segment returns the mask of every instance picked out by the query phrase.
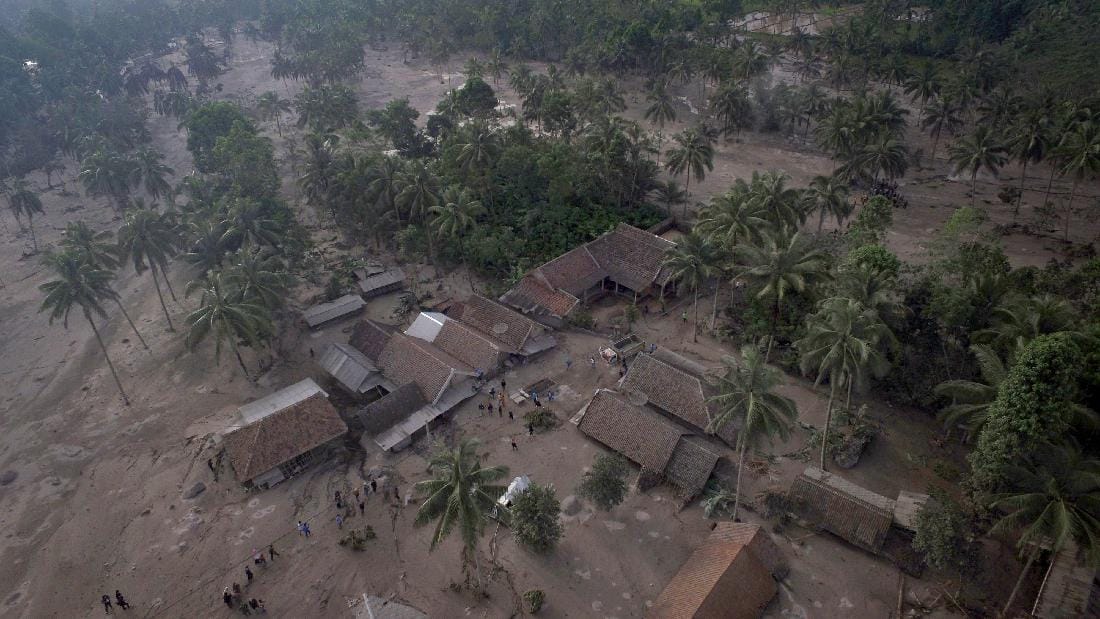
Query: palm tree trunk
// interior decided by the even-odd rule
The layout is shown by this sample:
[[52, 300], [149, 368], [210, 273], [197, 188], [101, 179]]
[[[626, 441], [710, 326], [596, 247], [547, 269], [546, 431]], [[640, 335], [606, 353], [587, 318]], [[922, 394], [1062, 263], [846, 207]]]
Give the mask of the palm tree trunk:
[[777, 296], [774, 306], [769, 331], [769, 338], [765, 356], [764, 363], [767, 364], [769, 360], [775, 338], [779, 314], [780, 306], [779, 297]]
[[846, 399], [845, 410], [849, 412], [851, 411], [851, 401], [852, 389], [853, 381], [851, 376], [848, 376], [847, 379], [846, 392], [847, 390]]
[[149, 347], [131, 319], [120, 300], [114, 299], [115, 303], [116, 303], [134, 332], [145, 349], [149, 351]]
[[173, 302], [179, 303], [177, 299], [172, 286], [169, 278], [165, 271], [162, 267], [158, 267], [169, 291]]
[[972, 199], [972, 209], [976, 204], [976, 169], [972, 175], [971, 197]]
[[116, 370], [109, 356], [108, 351], [96, 326], [90, 314], [85, 310], [84, 314], [91, 327], [100, 346], [115, 382], [118, 389], [123, 398], [125, 405], [130, 406], [130, 401], [123, 388]]
[[251, 377], [241, 355], [237, 344], [236, 337], [233, 333], [231, 328], [226, 325], [229, 339], [235, 355], [242, 370], [247, 380], [254, 383], [256, 381]]
[[694, 312], [693, 335], [693, 342], [697, 342], [698, 324], [698, 301], [699, 293], [698, 286], [696, 286], [694, 297]]
[[1014, 223], [1018, 215], [1021, 205], [1023, 192], [1026, 178], [1026, 173], [1029, 159], [1025, 158], [1022, 167], [1019, 191], [1014, 211]]
[[155, 266], [151, 266], [152, 275], [161, 306], [169, 326], [169, 331], [174, 332], [175, 330], [165, 304], [157, 275], [157, 270]]
[[820, 235], [822, 231], [823, 227], [823, 223], [826, 215], [826, 209], [823, 208], [820, 210], [819, 223], [817, 230], [817, 234]]
[[1023, 569], [1018, 578], [1002, 612], [1002, 616], [1006, 615], [1014, 602], [1024, 578], [1030, 570], [1032, 564], [1038, 554], [1038, 550], [1036, 549], [1030, 553]]
[[741, 444], [739, 452], [739, 458], [738, 469], [735, 487], [735, 496], [734, 505], [732, 513], [732, 520], [737, 523], [737, 517], [739, 505], [741, 483], [746, 451], [746, 445], [747, 441], [741, 440]]
[[1048, 184], [1046, 188], [1045, 194], [1044, 205], [1050, 201], [1050, 196], [1052, 189], [1053, 178], [1058, 168], [1052, 165], [1051, 168], [1051, 172], [1048, 179]]
[[940, 136], [940, 131], [936, 131], [934, 136], [933, 147], [931, 155], [931, 161], [934, 166], [935, 156]]
[[828, 433], [832, 415], [832, 407], [835, 395], [836, 380], [834, 376], [830, 376], [830, 393], [827, 405], [826, 418], [824, 427], [822, 431], [821, 440], [821, 446], [819, 463], [819, 467], [822, 471], [826, 470], [826, 457]]
[[717, 308], [721, 282], [721, 277], [716, 279], [715, 288], [714, 301], [712, 310], [712, 314], [710, 324], [710, 328], [713, 332], [716, 326]]
[[[1072, 206], [1079, 183], [1080, 178], [1076, 178], [1072, 186], [1069, 201], [1066, 208], [1066, 220], [1064, 230], [1064, 241], [1068, 242], [1068, 238], [1071, 216], [1072, 218]], [[31, 226], [32, 232], [32, 239], [33, 237], [33, 225]]]

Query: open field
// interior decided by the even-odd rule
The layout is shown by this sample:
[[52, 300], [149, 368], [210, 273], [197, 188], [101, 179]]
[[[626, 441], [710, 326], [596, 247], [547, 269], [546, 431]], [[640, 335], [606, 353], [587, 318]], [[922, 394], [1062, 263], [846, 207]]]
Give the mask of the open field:
[[[281, 557], [258, 573], [248, 595], [264, 598], [274, 617], [351, 617], [364, 593], [403, 600], [434, 617], [511, 617], [521, 592], [537, 587], [547, 591], [546, 617], [639, 617], [710, 528], [697, 503], [682, 510], [666, 488], [632, 494], [609, 514], [585, 510], [567, 518], [563, 543], [543, 558], [518, 548], [504, 528], [482, 543], [483, 569], [495, 561], [486, 600], [448, 590], [460, 578], [456, 538], [429, 554], [427, 531], [412, 528], [415, 506], [370, 496], [365, 519], [379, 535], [363, 554], [337, 547], [332, 492], [359, 487], [370, 469], [383, 469], [405, 499], [413, 483], [426, 477], [425, 440], [399, 454], [355, 453], [345, 462], [329, 462], [267, 492], [246, 493], [224, 466], [217, 482], [205, 464], [215, 451], [212, 437], [231, 421], [238, 405], [307, 376], [321, 377], [309, 351], [347, 338], [347, 321], [310, 333], [292, 324], [280, 336], [277, 360], [255, 386], [244, 379], [227, 354], [216, 367], [207, 353], [189, 354], [178, 333], [167, 333], [151, 280], [125, 269], [118, 289], [152, 350], [141, 350], [117, 316], [103, 332], [134, 405], [123, 407], [94, 339], [80, 315], [73, 315], [66, 330], [37, 313], [45, 273], [36, 257], [23, 256], [28, 239], [4, 213], [0, 259], [5, 266], [0, 301], [0, 471], [17, 475], [0, 490], [0, 616], [67, 617], [100, 615], [99, 595], [121, 588], [141, 616], [229, 616], [219, 597], [224, 586], [244, 580], [243, 567], [255, 549], [274, 544]], [[560, 498], [569, 495], [600, 448], [566, 421], [595, 389], [618, 380], [613, 368], [591, 373], [584, 362], [602, 340], [581, 332], [558, 334], [564, 345], [506, 376], [515, 386], [548, 376], [568, 388], [553, 408], [563, 423], [550, 433], [527, 437], [519, 421], [479, 417], [475, 400], [467, 401], [437, 433], [481, 437], [486, 460], [556, 487]], [[835, 539], [791, 527], [774, 535], [793, 567], [768, 617], [888, 617], [896, 606], [898, 570]], [[887, 427], [847, 478], [887, 496], [942, 483], [930, 470], [932, 459], [962, 464], [958, 448], [933, 443], [938, 427], [921, 412], [891, 408], [872, 394], [864, 399], [872, 418]], [[798, 187], [833, 167], [816, 149], [751, 132], [719, 149], [713, 174], [691, 190], [700, 201], [755, 171], [784, 169]], [[897, 213], [888, 243], [903, 259], [918, 261], [953, 205], [968, 204], [969, 182], [950, 180], [946, 162], [910, 173], [902, 187], [911, 207]], [[400, 50], [367, 51], [367, 71], [358, 88], [363, 107], [377, 107], [405, 95], [425, 116], [449, 87], [427, 64], [402, 64]], [[69, 162], [62, 187], [42, 194], [46, 215], [36, 220], [40, 246], [55, 244], [66, 221], [80, 217], [97, 229], [116, 228], [115, 215], [105, 201], [83, 198]], [[245, 101], [272, 87], [291, 95], [299, 86], [270, 79], [270, 47], [241, 39], [236, 44], [223, 95]], [[714, 366], [732, 349], [705, 336], [693, 343], [675, 308], [666, 318], [646, 317], [637, 328], [642, 337]], [[806, 432], [797, 430], [789, 443], [775, 446], [765, 474], [751, 478], [749, 496], [768, 488], [785, 488], [802, 469]], [[175, 119], [152, 117], [154, 144], [179, 177], [191, 171], [190, 158]], [[1002, 239], [1013, 263], [1040, 265], [1059, 255], [1059, 241], [1015, 234]], [[793, 377], [783, 391], [797, 402], [803, 423], [823, 424], [825, 393]], [[299, 202], [284, 140], [270, 127], [286, 190], [303, 222], [316, 228], [317, 217]], [[179, 300], [168, 305], [177, 324], [195, 304], [182, 293], [192, 274], [181, 263], [170, 273]], [[995, 223], [1007, 223], [1012, 213], [997, 202], [998, 182], [977, 184]], [[995, 583], [983, 583], [992, 599], [1002, 598], [1019, 564], [1006, 561]], [[442, 278], [438, 296], [467, 294], [466, 275], [454, 271]], [[1070, 230], [1076, 243], [1096, 239], [1100, 226], [1091, 215]], [[394, 297], [370, 300], [368, 315], [389, 323]], [[294, 532], [296, 520], [309, 520], [315, 533], [308, 541]], [[627, 117], [638, 118], [645, 99], [632, 93]], [[302, 288], [291, 306], [302, 307], [320, 291]], [[1028, 192], [1021, 219], [1028, 219], [1041, 196]], [[207, 488], [192, 501], [180, 496], [198, 482]], [[1046, 172], [1040, 168], [1027, 186], [1042, 190]], [[908, 586], [938, 591], [933, 576]], [[519, 102], [502, 84], [500, 94], [509, 104]], [[314, 229], [317, 240], [332, 238], [333, 232]], [[1001, 181], [1017, 183], [1009, 167]], [[508, 437], [515, 436], [520, 450], [512, 452]], [[438, 286], [423, 270], [426, 288]], [[566, 355], [578, 362], [566, 372]], [[694, 118], [685, 104], [681, 120]]]

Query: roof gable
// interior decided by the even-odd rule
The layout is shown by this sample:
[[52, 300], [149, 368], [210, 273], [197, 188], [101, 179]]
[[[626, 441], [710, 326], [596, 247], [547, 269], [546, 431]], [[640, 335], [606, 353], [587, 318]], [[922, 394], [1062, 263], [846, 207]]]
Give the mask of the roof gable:
[[247, 481], [286, 462], [347, 432], [347, 427], [323, 393], [317, 393], [300, 402], [270, 414], [255, 422], [236, 429], [225, 435], [224, 442], [227, 455], [239, 481]]
[[468, 365], [426, 342], [400, 333], [394, 333], [389, 339], [380, 357], [380, 364], [384, 374], [390, 381], [399, 386], [411, 382], [416, 383], [428, 403], [435, 403], [455, 373], [472, 374], [472, 368]]
[[392, 330], [371, 320], [364, 320], [355, 325], [349, 341], [352, 346], [364, 354], [368, 360], [377, 365], [383, 350], [390, 337]]
[[581, 245], [544, 264], [536, 270], [541, 277], [551, 288], [563, 290], [575, 296], [590, 288], [601, 281], [605, 276], [604, 270], [589, 251], [585, 245]]
[[488, 373], [492, 373], [497, 370], [503, 361], [504, 351], [496, 344], [470, 327], [452, 319], [446, 319], [433, 343], [439, 348], [470, 366]]
[[599, 390], [589, 403], [578, 426], [581, 431], [650, 471], [663, 472], [671, 459], [682, 432], [659, 417], [631, 404], [622, 396], [610, 390]]

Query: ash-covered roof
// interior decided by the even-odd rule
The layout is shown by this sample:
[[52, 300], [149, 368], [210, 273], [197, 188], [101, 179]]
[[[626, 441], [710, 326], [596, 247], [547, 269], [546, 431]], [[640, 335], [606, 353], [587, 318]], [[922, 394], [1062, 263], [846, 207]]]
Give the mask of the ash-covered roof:
[[347, 432], [347, 427], [323, 393], [317, 393], [304, 400], [270, 414], [257, 421], [236, 429], [224, 436], [225, 449], [238, 480], [245, 482], [325, 443]]

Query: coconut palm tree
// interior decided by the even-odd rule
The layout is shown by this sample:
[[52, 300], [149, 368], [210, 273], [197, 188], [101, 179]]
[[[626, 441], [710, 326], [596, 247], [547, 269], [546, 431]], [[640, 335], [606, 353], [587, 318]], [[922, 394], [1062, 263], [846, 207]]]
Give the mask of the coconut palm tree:
[[1060, 332], [1076, 333], [1075, 328], [1077, 314], [1073, 307], [1066, 300], [1047, 294], [1042, 296], [1025, 297], [1014, 295], [1004, 297], [996, 307], [992, 309], [992, 327], [974, 332], [973, 339], [980, 342], [994, 344], [1012, 359], [1034, 339], [1042, 335]]
[[752, 124], [753, 111], [748, 92], [745, 88], [735, 83], [727, 82], [722, 85], [711, 97], [708, 103], [711, 112], [720, 123], [723, 134], [727, 137], [731, 135], [739, 136], [741, 130]]
[[876, 313], [867, 309], [852, 299], [835, 297], [823, 301], [818, 312], [811, 316], [808, 322], [806, 335], [795, 344], [801, 354], [801, 369], [805, 375], [815, 377], [815, 387], [828, 377], [830, 387], [825, 424], [822, 432], [819, 466], [824, 471], [828, 440], [837, 386], [847, 386], [847, 401], [846, 408], [850, 408], [852, 386], [863, 387], [869, 376], [882, 377], [889, 371], [891, 365], [879, 347], [893, 345], [894, 337]]
[[78, 177], [84, 186], [86, 194], [90, 196], [106, 196], [111, 198], [117, 211], [124, 211], [127, 205], [127, 197], [132, 187], [136, 163], [131, 159], [118, 153], [103, 149], [98, 149], [83, 160]]
[[333, 146], [333, 140], [327, 135], [316, 133], [311, 133], [305, 137], [305, 163], [303, 171], [297, 182], [310, 205], [316, 207], [327, 205], [333, 218], [334, 225], [337, 221], [337, 216], [334, 204], [329, 198], [329, 191], [337, 170], [336, 158]]
[[808, 188], [802, 195], [803, 206], [804, 212], [808, 215], [816, 211], [819, 215], [819, 224], [816, 232], [821, 233], [824, 221], [827, 215], [831, 216], [836, 219], [838, 227], [842, 225], [844, 219], [851, 215], [854, 206], [848, 201], [848, 185], [835, 175], [818, 175], [813, 178]]
[[272, 312], [284, 306], [290, 278], [283, 263], [278, 257], [264, 254], [259, 248], [252, 247], [239, 250], [228, 258], [229, 267], [225, 272], [224, 279], [238, 295], [238, 300], [258, 305]]
[[938, 396], [950, 399], [951, 403], [940, 411], [939, 416], [948, 431], [960, 424], [964, 424], [966, 428], [964, 442], [980, 433], [987, 420], [988, 408], [996, 397], [998, 388], [1008, 374], [1008, 368], [991, 346], [980, 344], [975, 344], [970, 347], [970, 351], [977, 361], [981, 380], [949, 380], [936, 385], [934, 391]]
[[152, 275], [162, 309], [168, 323], [168, 331], [175, 331], [162, 294], [158, 273], [167, 280], [166, 269], [168, 260], [177, 253], [178, 236], [174, 228], [166, 217], [159, 215], [151, 209], [137, 208], [127, 213], [123, 224], [118, 233], [120, 255], [132, 262], [135, 271], [140, 274], [148, 268]]
[[996, 177], [1000, 169], [1006, 162], [1006, 147], [988, 126], [980, 125], [969, 135], [955, 142], [950, 148], [950, 157], [955, 166], [956, 174], [966, 172], [971, 176], [971, 187], [972, 207], [976, 202], [976, 178], [979, 171], [985, 169]]
[[713, 197], [710, 204], [702, 209], [696, 228], [697, 232], [707, 237], [712, 244], [734, 249], [742, 240], [754, 237], [758, 231], [766, 228], [769, 222], [759, 214], [759, 210], [750, 198], [747, 185], [738, 178], [738, 184], [723, 194]]
[[701, 182], [705, 177], [707, 171], [713, 170], [714, 165], [713, 161], [714, 155], [713, 147], [699, 128], [692, 128], [674, 136], [676, 147], [668, 151], [668, 157], [666, 167], [673, 175], [685, 174], [686, 182], [685, 189], [690, 194], [690, 181], [693, 175], [696, 180]]
[[291, 100], [282, 98], [274, 91], [265, 91], [257, 100], [257, 110], [261, 118], [266, 121], [275, 120], [279, 135], [282, 136], [281, 119], [282, 115], [290, 113], [293, 103]]
[[109, 230], [95, 232], [82, 220], [67, 223], [59, 244], [65, 250], [70, 250], [78, 254], [83, 261], [97, 268], [112, 271], [120, 266], [118, 246], [112, 240], [115, 234]]
[[188, 315], [185, 320], [188, 330], [185, 342], [191, 352], [210, 335], [215, 339], [215, 362], [219, 361], [223, 342], [227, 342], [234, 353], [246, 378], [253, 381], [241, 356], [238, 341], [254, 347], [274, 333], [274, 327], [268, 310], [263, 306], [245, 298], [218, 272], [209, 272], [204, 278], [190, 282], [187, 289], [188, 295], [195, 290], [202, 290], [200, 306]]
[[785, 442], [789, 436], [791, 424], [797, 416], [797, 408], [793, 400], [773, 392], [783, 381], [782, 372], [765, 363], [758, 350], [748, 346], [743, 352], [743, 363], [739, 364], [731, 357], [724, 358], [725, 372], [715, 382], [719, 393], [708, 400], [718, 409], [706, 428], [709, 433], [717, 433], [723, 427], [732, 422], [738, 425], [736, 444], [738, 452], [738, 472], [735, 490], [732, 517], [736, 522], [739, 504], [742, 474], [747, 450], [765, 439], [771, 443], [776, 435]]
[[1028, 558], [1002, 613], [1007, 616], [1025, 576], [1043, 548], [1049, 549], [1054, 556], [1073, 544], [1082, 552], [1091, 566], [1100, 565], [1100, 461], [1085, 454], [1074, 444], [1056, 445], [1036, 446], [1027, 465], [1010, 467], [1008, 476], [1010, 489], [991, 498], [990, 506], [1005, 513], [994, 525], [990, 532], [1018, 534], [1017, 548]]
[[666, 123], [675, 122], [677, 117], [674, 98], [668, 91], [667, 86], [664, 81], [657, 81], [647, 93], [647, 100], [650, 104], [645, 111], [645, 120], [656, 123], [658, 127], [658, 141], [657, 164], [660, 165], [660, 154], [663, 147], [663, 131]]
[[[425, 224], [431, 207], [439, 203], [439, 180], [429, 167], [422, 162], [415, 162], [398, 177], [398, 191], [394, 200], [398, 207], [408, 213], [410, 220], [415, 220]], [[427, 232], [429, 260], [433, 260], [434, 253], [433, 236], [429, 229]]]
[[29, 225], [34, 251], [38, 251], [37, 241], [33, 223], [34, 214], [44, 214], [43, 205], [37, 193], [31, 190], [28, 182], [21, 177], [13, 181], [8, 192], [8, 200], [10, 209], [19, 224], [22, 225], [21, 216], [26, 216]]
[[38, 288], [46, 295], [39, 311], [50, 310], [49, 323], [62, 318], [64, 328], [68, 329], [68, 318], [72, 309], [78, 306], [92, 329], [125, 404], [130, 404], [92, 314], [106, 320], [108, 316], [101, 303], [105, 299], [118, 296], [109, 286], [113, 276], [111, 272], [86, 262], [74, 252], [67, 251], [59, 253], [50, 253], [45, 258], [45, 262], [58, 278], [43, 284]]
[[164, 155], [150, 148], [142, 148], [137, 151], [133, 160], [134, 165], [130, 184], [134, 187], [144, 186], [146, 193], [155, 200], [170, 193], [171, 187], [166, 178], [174, 174], [174, 170], [163, 163]]
[[882, 134], [879, 138], [864, 146], [842, 170], [849, 178], [870, 175], [873, 180], [877, 181], [881, 175], [890, 180], [904, 175], [908, 167], [909, 161], [909, 153], [904, 141], [887, 134]]
[[479, 589], [482, 585], [477, 558], [477, 543], [489, 521], [489, 514], [495, 510], [507, 517], [507, 510], [498, 506], [497, 501], [506, 488], [497, 483], [509, 474], [506, 466], [483, 466], [477, 451], [481, 443], [475, 439], [465, 439], [454, 449], [446, 449], [436, 452], [428, 466], [434, 478], [418, 482], [414, 488], [422, 499], [414, 523], [416, 527], [435, 522], [429, 548], [433, 550], [457, 528], [462, 540], [462, 564], [464, 573], [468, 564], [473, 563]]
[[[60, 245], [64, 251], [77, 255], [80, 259], [94, 268], [112, 272], [120, 266], [118, 245], [111, 241], [114, 232], [108, 230], [94, 232], [82, 221], [68, 223], [62, 234]], [[116, 304], [144, 348], [148, 350], [148, 345], [132, 320], [121, 301], [120, 295], [113, 294], [105, 297]]]
[[225, 207], [226, 215], [221, 222], [223, 230], [223, 243], [238, 247], [249, 245], [257, 247], [267, 245], [278, 252], [285, 238], [285, 228], [283, 224], [270, 217], [263, 205], [253, 199], [240, 197], [232, 199]]
[[910, 74], [904, 83], [904, 92], [915, 101], [919, 99], [920, 105], [918, 116], [918, 124], [921, 120], [928, 102], [938, 96], [942, 88], [938, 72], [934, 63], [930, 60], [925, 60], [915, 72]]
[[803, 223], [805, 217], [799, 192], [786, 184], [789, 178], [786, 174], [776, 171], [768, 171], [763, 173], [754, 172], [749, 186], [748, 197], [757, 215], [763, 218], [776, 229], [795, 230]]
[[499, 48], [494, 48], [485, 64], [485, 70], [493, 77], [494, 86], [498, 85], [500, 77], [508, 72], [508, 66]]
[[1033, 106], [1017, 116], [1012, 126], [1008, 144], [1008, 151], [1011, 157], [1022, 165], [1019, 191], [1014, 210], [1014, 219], [1018, 215], [1022, 199], [1028, 164], [1041, 162], [1047, 155], [1050, 147], [1049, 142], [1050, 118], [1048, 113], [1039, 106]]
[[1073, 177], [1073, 182], [1066, 210], [1064, 233], [1064, 240], [1068, 239], [1072, 207], [1080, 182], [1100, 174], [1100, 129], [1095, 122], [1078, 122], [1073, 129], [1063, 136], [1062, 141], [1053, 153], [1061, 175]]
[[789, 234], [773, 231], [762, 233], [758, 242], [742, 244], [734, 248], [735, 278], [748, 280], [758, 289], [756, 295], [760, 299], [771, 299], [773, 304], [769, 330], [769, 338], [765, 359], [767, 363], [776, 336], [782, 303], [790, 292], [801, 293], [815, 283], [828, 277], [825, 267], [827, 258], [822, 252], [804, 241], [799, 233]]
[[933, 144], [930, 161], [934, 162], [938, 143], [944, 131], [954, 134], [962, 125], [963, 121], [959, 114], [959, 110], [956, 103], [947, 97], [939, 97], [934, 100], [927, 110], [926, 114], [920, 124], [922, 128], [930, 130], [933, 140]]
[[485, 126], [473, 126], [465, 138], [459, 143], [459, 149], [456, 160], [464, 173], [471, 176], [476, 172], [487, 170], [494, 164], [500, 153], [500, 145], [496, 135]]
[[684, 205], [684, 215], [686, 218], [686, 205], [688, 201], [686, 191], [680, 188], [675, 180], [670, 179], [666, 182], [658, 182], [654, 190], [657, 198], [665, 207], [667, 217], [672, 217], [671, 207], [678, 205]]
[[440, 203], [429, 207], [430, 225], [439, 237], [454, 240], [459, 239], [467, 232], [476, 225], [476, 219], [486, 212], [480, 202], [472, 197], [467, 190], [454, 186], [450, 186], [442, 194]]
[[682, 289], [691, 290], [694, 296], [693, 304], [694, 308], [693, 342], [697, 341], [698, 325], [698, 303], [700, 290], [713, 273], [712, 268], [713, 261], [711, 257], [713, 250], [704, 237], [694, 232], [683, 237], [676, 247], [668, 252], [663, 262], [663, 268], [667, 268], [670, 273], [670, 280], [676, 280]]

